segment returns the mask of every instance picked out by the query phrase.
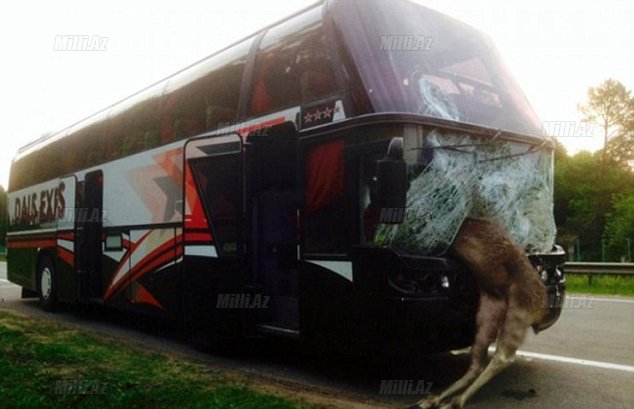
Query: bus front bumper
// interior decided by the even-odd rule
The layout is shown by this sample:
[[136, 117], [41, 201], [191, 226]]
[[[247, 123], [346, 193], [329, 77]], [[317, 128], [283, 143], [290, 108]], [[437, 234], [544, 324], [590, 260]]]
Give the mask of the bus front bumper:
[[[474, 277], [465, 266], [453, 258], [400, 255], [390, 249], [382, 248], [359, 247], [352, 253], [355, 314], [355, 326], [363, 336], [387, 349], [431, 353], [466, 347], [472, 343], [475, 332], [475, 318], [479, 297], [479, 293]], [[565, 281], [563, 273], [564, 253], [558, 246], [552, 252], [529, 255], [530, 259], [536, 269], [536, 274], [541, 274], [548, 289], [548, 306], [545, 318], [538, 330], [547, 329], [556, 322], [560, 314], [565, 292]]]

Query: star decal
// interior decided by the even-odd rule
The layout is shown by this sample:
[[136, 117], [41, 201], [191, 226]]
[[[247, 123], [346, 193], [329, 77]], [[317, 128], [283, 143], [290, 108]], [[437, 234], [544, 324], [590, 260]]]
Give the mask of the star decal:
[[335, 103], [326, 103], [321, 105], [318, 107], [313, 107], [311, 111], [306, 110], [303, 114], [303, 122], [304, 126], [316, 126], [324, 123], [331, 122], [335, 119], [335, 116], [341, 112], [342, 108]]

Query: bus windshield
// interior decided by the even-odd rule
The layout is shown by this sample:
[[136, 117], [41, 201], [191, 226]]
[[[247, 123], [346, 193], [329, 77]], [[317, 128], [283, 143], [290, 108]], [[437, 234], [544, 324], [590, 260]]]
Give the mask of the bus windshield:
[[472, 27], [434, 11], [405, 0], [386, 1], [368, 0], [342, 0], [334, 6], [339, 9], [333, 13], [336, 27], [341, 34], [375, 112], [406, 112], [540, 137], [541, 124], [532, 108], [504, 65], [490, 40]]

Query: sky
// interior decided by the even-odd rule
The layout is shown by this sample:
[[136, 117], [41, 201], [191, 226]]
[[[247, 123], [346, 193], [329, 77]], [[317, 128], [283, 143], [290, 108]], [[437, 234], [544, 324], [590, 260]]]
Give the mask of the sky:
[[[0, 49], [2, 54], [0, 111], [3, 125], [0, 147], [0, 185], [7, 186], [10, 162], [19, 147], [46, 133], [59, 130], [111, 104], [245, 36], [314, 2], [310, 0], [277, 0], [268, 2], [253, 0], [212, 1], [186, 0], [172, 1], [156, 0], [93, 2], [78, 1], [36, 2], [26, 0], [4, 4], [0, 20]], [[629, 89], [634, 89], [634, 2], [612, 0], [594, 1], [534, 0], [530, 2], [454, 0], [414, 0], [470, 24], [489, 35], [498, 47], [507, 64], [540, 118], [548, 124], [578, 124], [567, 129], [580, 130], [582, 118], [577, 109], [577, 104], [584, 102], [588, 88], [610, 78], [618, 79]], [[60, 35], [87, 35], [105, 45], [104, 51], [55, 51], [55, 38]], [[559, 139], [571, 153], [601, 148], [601, 133], [594, 129], [581, 137], [566, 135], [575, 132], [561, 132]]]

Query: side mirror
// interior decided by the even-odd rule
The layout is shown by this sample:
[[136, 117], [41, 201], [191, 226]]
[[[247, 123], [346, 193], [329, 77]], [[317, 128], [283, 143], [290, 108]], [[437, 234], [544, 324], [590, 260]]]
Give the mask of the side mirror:
[[407, 165], [403, 158], [403, 137], [396, 137], [391, 140], [385, 157], [377, 162], [377, 193], [378, 203], [381, 209], [379, 223], [395, 224], [402, 223], [405, 219], [406, 195], [408, 189], [407, 170]]

